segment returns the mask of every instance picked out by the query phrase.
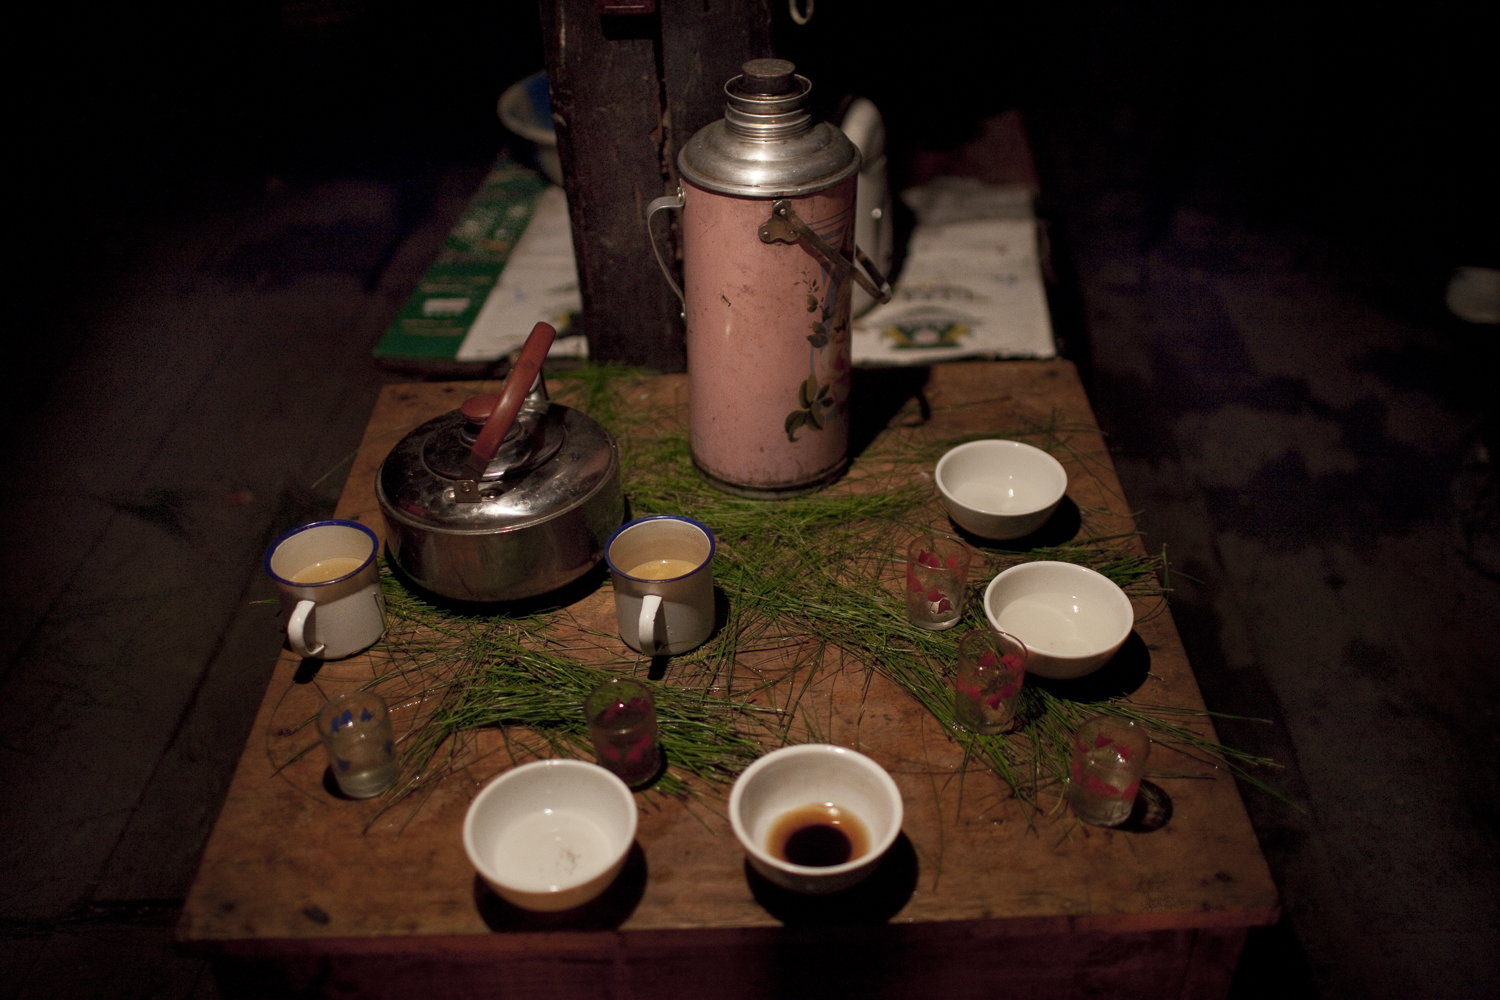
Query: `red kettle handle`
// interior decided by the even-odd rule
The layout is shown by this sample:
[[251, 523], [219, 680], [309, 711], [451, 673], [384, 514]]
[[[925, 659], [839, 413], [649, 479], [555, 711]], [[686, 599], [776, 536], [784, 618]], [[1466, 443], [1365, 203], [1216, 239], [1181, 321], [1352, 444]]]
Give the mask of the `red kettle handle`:
[[478, 436], [467, 459], [467, 470], [474, 481], [481, 479], [511, 428], [536, 378], [541, 371], [548, 352], [556, 336], [556, 328], [544, 322], [538, 322], [530, 333], [501, 391], [499, 401], [493, 409]]

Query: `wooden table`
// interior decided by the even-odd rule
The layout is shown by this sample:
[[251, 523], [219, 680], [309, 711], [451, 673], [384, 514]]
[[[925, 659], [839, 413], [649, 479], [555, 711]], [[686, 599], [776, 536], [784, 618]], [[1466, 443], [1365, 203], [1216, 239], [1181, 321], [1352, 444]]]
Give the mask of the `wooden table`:
[[[610, 904], [571, 918], [532, 916], [502, 905], [478, 883], [459, 839], [463, 814], [478, 785], [502, 768], [497, 754], [447, 780], [416, 809], [396, 808], [368, 826], [378, 804], [335, 799], [323, 787], [321, 750], [278, 770], [289, 749], [288, 724], [313, 713], [324, 696], [369, 680], [379, 649], [366, 656], [324, 665], [313, 683], [298, 683], [299, 660], [286, 652], [278, 666], [183, 911], [178, 939], [219, 958], [225, 986], [251, 982], [318, 995], [410, 996], [440, 988], [445, 996], [564, 997], [858, 995], [980, 996], [1003, 990], [1027, 996], [1223, 996], [1248, 928], [1277, 920], [1277, 896], [1233, 780], [1224, 772], [1158, 747], [1150, 770], [1170, 798], [1171, 820], [1152, 832], [1110, 831], [1076, 825], [1066, 810], [1031, 819], [993, 774], [972, 766], [960, 777], [961, 753], [933, 718], [895, 686], [877, 677], [861, 699], [857, 683], [826, 684], [820, 709], [831, 740], [858, 747], [892, 771], [905, 799], [903, 855], [876, 886], [838, 911], [807, 908], [752, 885], [719, 801], [680, 802], [659, 796], [642, 810], [637, 855]], [[1065, 361], [954, 364], [933, 368], [919, 401], [891, 397], [894, 433], [943, 439], [964, 433], [1006, 433], [1024, 424], [1051, 424], [1068, 443], [1069, 496], [1084, 513], [1084, 530], [1108, 534], [1134, 527], [1075, 370]], [[376, 408], [337, 512], [383, 530], [371, 487], [379, 462], [407, 429], [460, 403], [473, 385], [419, 384], [386, 387]], [[1137, 601], [1138, 635], [1149, 652], [1149, 674], [1131, 699], [1144, 704], [1201, 709], [1201, 698], [1171, 618], [1151, 601]], [[633, 383], [626, 400], [670, 414], [685, 411], [686, 376], [660, 376]], [[607, 585], [568, 608], [578, 622], [612, 633], [612, 600]], [[1160, 776], [1163, 771], [1203, 775], [1195, 780]], [[888, 387], [905, 376], [871, 376]]]

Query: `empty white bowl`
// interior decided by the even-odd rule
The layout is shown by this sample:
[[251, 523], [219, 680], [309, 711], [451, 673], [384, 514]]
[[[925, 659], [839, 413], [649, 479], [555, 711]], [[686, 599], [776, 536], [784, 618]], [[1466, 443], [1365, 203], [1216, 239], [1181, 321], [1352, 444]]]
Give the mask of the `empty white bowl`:
[[1048, 453], [1027, 444], [1010, 440], [988, 439], [961, 444], [945, 453], [936, 466], [936, 483], [951, 517], [959, 526], [981, 537], [997, 540], [1016, 539], [1037, 530], [1048, 520], [1067, 490], [1067, 475], [1061, 464]]
[[[904, 813], [900, 792], [890, 775], [877, 763], [856, 751], [826, 743], [789, 746], [761, 757], [742, 773], [732, 789], [729, 805], [731, 824], [754, 869], [773, 883], [793, 891], [809, 894], [827, 894], [853, 886], [869, 876], [899, 834]], [[849, 838], [864, 849], [840, 864], [814, 866], [789, 862], [773, 853], [772, 838], [789, 827], [787, 821], [809, 807], [823, 811], [830, 805], [839, 811], [837, 817], [847, 830], [852, 816], [857, 831]]]
[[1070, 679], [1090, 674], [1110, 659], [1122, 646], [1134, 626], [1134, 612], [1128, 597], [1119, 586], [1095, 571], [1075, 564], [1051, 561], [1022, 563], [997, 575], [986, 588], [983, 609], [990, 626], [1019, 638], [1028, 648], [1027, 671], [1045, 678]]
[[621, 779], [598, 765], [570, 759], [552, 759], [523, 764], [499, 775], [482, 789], [470, 806], [463, 826], [464, 845], [472, 864], [494, 891], [517, 907], [549, 913], [584, 904], [602, 893], [620, 873], [636, 834], [638, 815], [633, 795]]

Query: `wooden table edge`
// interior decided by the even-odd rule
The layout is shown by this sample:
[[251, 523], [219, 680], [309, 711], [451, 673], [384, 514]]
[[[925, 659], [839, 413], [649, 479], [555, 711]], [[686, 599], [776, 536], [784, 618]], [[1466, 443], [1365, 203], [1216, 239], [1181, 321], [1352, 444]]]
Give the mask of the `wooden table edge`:
[[1275, 925], [1281, 916], [1280, 905], [1261, 910], [1156, 912], [1152, 913], [916, 921], [820, 926], [775, 926], [732, 928], [693, 926], [637, 929], [504, 931], [486, 933], [345, 937], [260, 938], [256, 937], [199, 939], [189, 936], [180, 922], [174, 939], [189, 951], [213, 957], [284, 957], [330, 955], [416, 955], [484, 958], [510, 954], [534, 954], [542, 947], [552, 956], [574, 951], [596, 954], [602, 949], [635, 946], [690, 951], [715, 948], [761, 938], [863, 935], [882, 927], [903, 936], [1019, 937], [1064, 934], [1127, 934], [1166, 931], [1236, 930]]

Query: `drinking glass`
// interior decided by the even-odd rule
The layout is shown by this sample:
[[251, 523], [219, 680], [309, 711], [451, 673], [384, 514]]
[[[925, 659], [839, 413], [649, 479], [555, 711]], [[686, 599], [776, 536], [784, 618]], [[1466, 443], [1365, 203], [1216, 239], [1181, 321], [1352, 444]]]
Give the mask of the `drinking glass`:
[[585, 701], [585, 715], [598, 763], [614, 773], [633, 789], [646, 784], [655, 776], [661, 765], [661, 754], [652, 692], [646, 684], [627, 678], [613, 678], [597, 686]]
[[352, 798], [369, 798], [380, 794], [395, 784], [400, 768], [394, 749], [394, 741], [387, 705], [378, 695], [368, 691], [357, 691], [330, 699], [319, 713], [319, 729], [335, 779], [341, 792]]
[[1012, 723], [1023, 686], [1028, 653], [1024, 643], [1007, 633], [989, 630], [973, 630], [959, 640], [957, 670], [954, 678], [956, 719], [965, 728], [978, 734], [994, 734], [1006, 730]]
[[1112, 826], [1122, 823], [1130, 816], [1149, 754], [1150, 740], [1143, 727], [1131, 721], [1111, 716], [1096, 716], [1084, 722], [1074, 733], [1070, 776], [1066, 797], [1075, 814], [1081, 821], [1095, 825]]
[[911, 623], [924, 629], [941, 630], [954, 626], [961, 618], [970, 559], [969, 547], [956, 536], [943, 533], [932, 533], [915, 538], [908, 546], [906, 568], [906, 614]]

